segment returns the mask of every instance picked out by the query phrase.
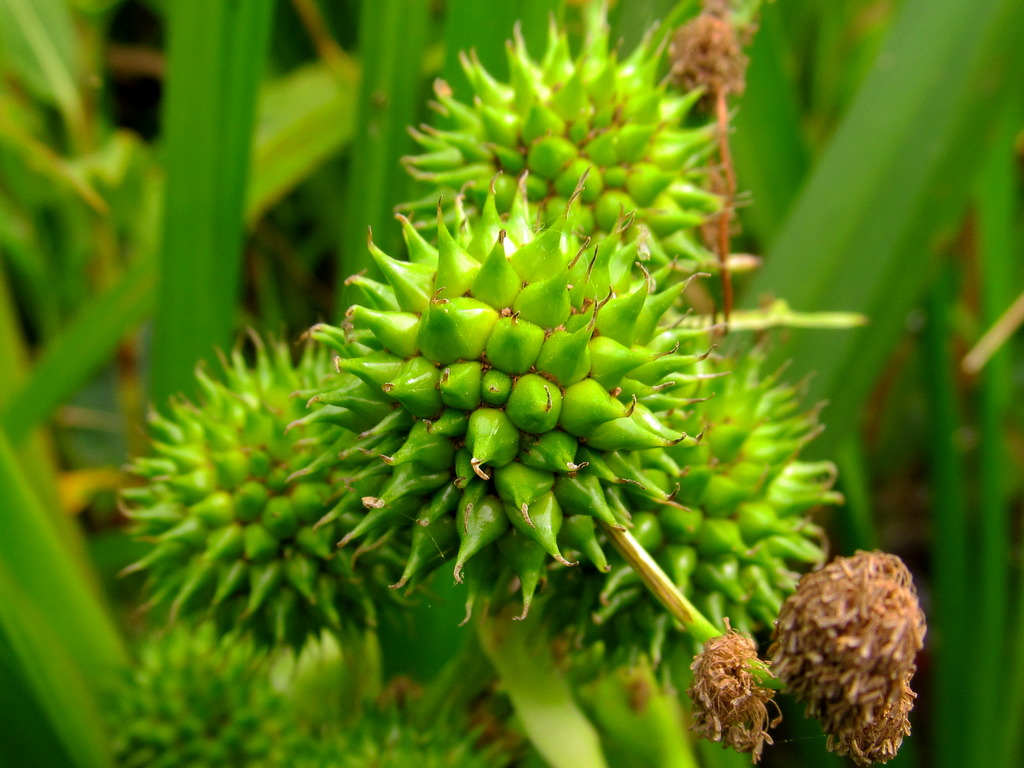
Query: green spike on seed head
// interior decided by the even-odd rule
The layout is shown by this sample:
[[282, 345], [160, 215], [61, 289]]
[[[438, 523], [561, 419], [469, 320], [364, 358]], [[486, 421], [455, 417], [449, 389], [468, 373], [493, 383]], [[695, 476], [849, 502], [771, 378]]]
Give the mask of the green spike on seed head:
[[582, 234], [599, 237], [615, 229], [621, 218], [634, 212], [626, 238], [644, 233], [643, 241], [658, 264], [678, 257], [692, 269], [716, 269], [715, 261], [694, 236], [694, 230], [721, 207], [721, 199], [709, 192], [704, 160], [715, 149], [712, 126], [687, 124], [687, 116], [702, 92], [678, 93], [665, 81], [664, 49], [645, 41], [623, 59], [609, 40], [609, 30], [600, 3], [594, 3], [588, 17], [587, 38], [578, 57], [571, 54], [567, 35], [552, 24], [543, 56], [533, 59], [518, 31], [507, 46], [510, 75], [508, 83], [497, 81], [473, 54], [461, 56], [462, 65], [474, 94], [460, 101], [445, 83], [437, 81], [435, 109], [445, 127], [426, 126], [412, 132], [424, 152], [404, 159], [407, 170], [430, 190], [422, 200], [407, 207], [430, 210], [440, 195], [450, 200], [463, 191], [476, 206], [483, 207], [489, 188], [495, 187], [495, 209], [502, 214], [512, 209], [518, 178], [525, 188], [532, 212], [544, 223], [560, 217], [568, 199], [579, 192], [582, 206], [574, 224]]
[[[386, 577], [377, 575], [372, 555], [363, 559], [358, 585], [353, 572], [351, 552], [337, 552], [336, 541], [352, 524], [350, 505], [343, 500], [376, 486], [385, 467], [367, 467], [364, 455], [349, 447], [355, 438], [342, 415], [349, 406], [382, 419], [391, 410], [376, 403], [376, 393], [362, 381], [331, 392], [303, 429], [288, 429], [290, 423], [307, 415], [306, 402], [330, 369], [325, 352], [308, 348], [296, 365], [284, 345], [257, 343], [254, 365], [249, 366], [238, 350], [225, 361], [220, 379], [200, 369], [201, 403], [171, 402], [166, 415], [151, 416], [152, 455], [134, 461], [132, 468], [147, 484], [124, 492], [135, 533], [152, 548], [128, 570], [148, 572], [152, 603], [168, 606], [171, 617], [198, 615], [212, 617], [223, 631], [252, 632], [260, 642], [298, 645], [324, 629], [340, 630], [344, 624], [372, 622], [374, 585]], [[367, 437], [362, 444], [390, 454], [398, 446], [386, 439]]]

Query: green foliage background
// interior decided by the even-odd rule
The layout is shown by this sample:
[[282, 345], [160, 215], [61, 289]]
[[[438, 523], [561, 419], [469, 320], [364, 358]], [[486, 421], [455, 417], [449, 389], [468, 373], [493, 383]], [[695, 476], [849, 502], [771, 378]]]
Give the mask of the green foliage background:
[[[232, 344], [246, 326], [293, 337], [317, 319], [334, 319], [345, 305], [343, 279], [366, 266], [365, 227], [388, 252], [398, 239], [390, 208], [412, 192], [397, 159], [412, 148], [404, 127], [426, 119], [430, 82], [439, 75], [460, 88], [456, 51], [475, 46], [485, 64], [502, 72], [505, 41], [517, 19], [533, 48], [543, 40], [549, 13], [568, 13], [559, 0], [489, 3], [472, 0], [248, 0], [0, 0], [0, 765], [104, 766], [110, 763], [94, 693], [104, 670], [125, 662], [124, 636], [139, 620], [127, 611], [138, 584], [113, 577], [136, 553], [113, 503], [125, 458], [140, 448], [147, 404], [189, 389], [194, 362]], [[775, 347], [794, 378], [812, 372], [811, 393], [830, 402], [822, 417], [829, 428], [814, 450], [838, 459], [848, 505], [829, 520], [837, 553], [878, 546], [904, 556], [919, 580], [932, 626], [918, 681], [922, 694], [901, 764], [1016, 766], [1024, 733], [1024, 593], [1019, 548], [1024, 446], [1020, 338], [1010, 333], [979, 372], [964, 372], [962, 358], [1000, 319], [1024, 290], [1021, 176], [1024, 76], [1024, 4], [1014, 0], [781, 0], [766, 5], [751, 47], [747, 92], [738, 102], [732, 143], [744, 202], [739, 250], [765, 255], [763, 270], [739, 286], [746, 307], [778, 295], [799, 311], [847, 310], [865, 314], [870, 323], [857, 331], [785, 331]], [[693, 12], [695, 1], [621, 0], [610, 10], [613, 25], [628, 51], [652, 22]], [[807, 731], [768, 755], [769, 764], [824, 765], [823, 739], [806, 723]], [[734, 762], [716, 749], [701, 756], [708, 765]]]

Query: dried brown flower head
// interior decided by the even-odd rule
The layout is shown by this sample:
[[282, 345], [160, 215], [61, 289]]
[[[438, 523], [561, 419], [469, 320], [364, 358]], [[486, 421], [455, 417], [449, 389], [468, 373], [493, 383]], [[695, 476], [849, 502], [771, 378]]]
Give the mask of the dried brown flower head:
[[776, 725], [782, 718], [769, 719], [767, 704], [774, 697], [774, 691], [760, 685], [752, 670], [752, 663], [759, 663], [755, 644], [750, 638], [734, 630], [730, 630], [725, 634], [712, 638], [706, 642], [701, 653], [694, 658], [691, 669], [694, 673], [694, 682], [687, 692], [693, 703], [693, 720], [692, 729], [705, 738], [732, 748], [739, 752], [750, 752], [755, 763], [760, 759], [764, 744], [773, 744], [767, 729]]
[[700, 87], [704, 89], [708, 101], [713, 102], [718, 95], [739, 94], [744, 90], [747, 58], [743, 53], [734, 27], [727, 17], [705, 12], [679, 28], [673, 37], [669, 50], [672, 78], [683, 90], [688, 91]]
[[898, 557], [878, 552], [859, 552], [851, 558], [838, 558], [822, 569], [803, 576], [794, 594], [785, 602], [776, 623], [771, 668], [793, 694], [806, 704], [808, 714], [819, 718], [829, 738], [828, 748], [852, 756], [860, 765], [890, 760], [910, 730], [907, 716], [916, 697], [908, 685], [915, 671], [915, 658], [924, 643], [925, 621], [909, 571]]
[[830, 735], [827, 744], [828, 749], [841, 755], [848, 755], [859, 765], [868, 765], [874, 763], [885, 763], [894, 758], [902, 742], [903, 737], [910, 735], [911, 730], [908, 716], [916, 696], [909, 686], [910, 676], [903, 682], [903, 692], [899, 699], [888, 707], [869, 725], [857, 732], [851, 732], [838, 736]]

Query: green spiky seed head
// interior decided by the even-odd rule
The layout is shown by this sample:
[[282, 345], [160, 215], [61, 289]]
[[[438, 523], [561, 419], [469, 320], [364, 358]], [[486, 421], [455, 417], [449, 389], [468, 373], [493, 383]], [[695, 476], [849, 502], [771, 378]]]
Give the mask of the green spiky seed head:
[[[355, 437], [342, 425], [326, 421], [289, 431], [289, 424], [306, 414], [307, 391], [322, 381], [329, 364], [323, 351], [307, 350], [296, 365], [284, 345], [258, 343], [253, 366], [248, 366], [239, 350], [224, 362], [220, 378], [199, 370], [200, 404], [179, 400], [170, 404], [166, 414], [151, 416], [152, 454], [136, 460], [131, 468], [146, 484], [124, 491], [135, 533], [152, 547], [129, 571], [147, 571], [152, 603], [168, 606], [171, 618], [193, 615], [213, 617], [222, 631], [252, 632], [261, 642], [299, 644], [320, 631], [373, 620], [374, 555], [361, 571], [356, 585], [350, 552], [338, 553], [335, 544], [348, 524], [329, 515], [340, 496], [367, 483], [351, 474], [343, 450]], [[326, 417], [342, 408], [326, 402], [318, 413]], [[357, 397], [362, 393], [346, 391], [346, 396]], [[330, 453], [331, 459], [313, 460]]]
[[229, 644], [219, 640], [213, 626], [206, 625], [198, 629], [177, 628], [168, 635], [151, 639], [141, 648], [139, 662], [112, 687], [105, 699], [114, 763], [119, 768], [183, 768], [200, 765], [245, 766], [252, 768], [272, 768], [289, 764], [296, 723], [283, 696], [272, 689], [267, 678], [267, 660], [247, 642]]
[[707, 125], [688, 126], [686, 117], [702, 92], [679, 93], [666, 83], [664, 48], [645, 40], [624, 60], [609, 42], [609, 31], [600, 3], [592, 3], [582, 52], [573, 57], [567, 35], [552, 24], [544, 54], [537, 60], [530, 55], [518, 30], [507, 46], [510, 80], [502, 83], [492, 76], [472, 53], [460, 59], [473, 94], [460, 100], [441, 80], [435, 85], [435, 108], [444, 127], [424, 126], [412, 133], [424, 152], [405, 158], [406, 168], [430, 190], [412, 209], [433, 207], [440, 194], [449, 200], [462, 191], [476, 207], [482, 205], [490, 187], [494, 187], [498, 212], [510, 210], [519, 178], [541, 223], [560, 217], [570, 196], [579, 191], [582, 205], [575, 225], [583, 234], [599, 237], [612, 231], [624, 216], [635, 213], [626, 233], [628, 239], [642, 233], [656, 265], [677, 256], [692, 269], [716, 267], [694, 231], [722, 206], [719, 198], [708, 191], [705, 160], [714, 148], [714, 131]]
[[412, 765], [421, 768], [502, 768], [510, 763], [509, 753], [493, 746], [489, 747], [476, 747], [477, 734], [462, 736], [450, 726], [422, 731], [412, 727], [402, 713], [395, 709], [367, 712], [354, 726], [337, 735], [326, 738], [306, 740], [291, 756], [287, 764], [292, 768], [407, 768]]
[[[636, 485], [626, 486], [626, 501], [633, 513], [633, 536], [649, 551], [672, 581], [711, 620], [723, 628], [725, 619], [746, 633], [771, 624], [802, 570], [822, 564], [824, 532], [807, 518], [813, 508], [841, 502], [841, 496], [831, 489], [836, 471], [830, 462], [810, 462], [799, 459], [800, 449], [818, 433], [817, 410], [800, 408], [801, 390], [762, 372], [763, 353], [757, 349], [699, 361], [695, 379], [667, 390], [691, 399], [691, 406], [674, 410], [666, 422], [674, 428], [702, 434], [700, 440], [640, 454], [635, 470], [635, 483], [662, 488], [671, 498], [652, 504], [649, 495], [636, 493]], [[567, 599], [552, 602], [553, 613], [576, 610], [575, 631], [589, 639], [605, 638], [609, 646], [627, 653], [645, 652], [658, 659], [671, 621], [626, 562], [616, 555], [609, 559], [610, 573], [603, 585], [589, 583], [568, 572], [553, 573], [553, 592]], [[643, 397], [652, 409], [669, 404], [657, 390]], [[566, 543], [566, 551], [574, 556], [586, 550]], [[600, 607], [588, 615], [579, 607], [596, 604]]]
[[[663, 488], [634, 484], [640, 454], [694, 441], [663, 421], [676, 405], [668, 392], [657, 409], [640, 403], [632, 393], [667, 379], [684, 382], [694, 359], [678, 353], [679, 332], [661, 325], [679, 285], [659, 293], [655, 279], [637, 266], [637, 242], [623, 242], [621, 229], [596, 243], [574, 235], [575, 211], [536, 232], [523, 195], [517, 193], [505, 218], [497, 214], [495, 194], [487, 195], [480, 216], [458, 222], [453, 236], [438, 213], [437, 247], [428, 245], [405, 219], [406, 240], [418, 261], [398, 262], [371, 244], [372, 255], [386, 280], [371, 295], [389, 297], [388, 307], [351, 306], [342, 327], [317, 326], [310, 333], [337, 353], [339, 374], [320, 398], [340, 403], [337, 393], [360, 387], [370, 400], [329, 413], [317, 408], [306, 419], [312, 423], [335, 418], [362, 433], [353, 446], [367, 456], [365, 490], [343, 498], [337, 509], [363, 516], [341, 543], [395, 529], [411, 542], [412, 552], [399, 585], [450, 555], [456, 581], [472, 573], [473, 591], [490, 577], [479, 572], [501, 564], [518, 577], [527, 607], [550, 562], [576, 565], [562, 555], [562, 529], [584, 538], [595, 523], [628, 527], [627, 488], [654, 501], [669, 499]], [[587, 556], [605, 566], [596, 550]]]

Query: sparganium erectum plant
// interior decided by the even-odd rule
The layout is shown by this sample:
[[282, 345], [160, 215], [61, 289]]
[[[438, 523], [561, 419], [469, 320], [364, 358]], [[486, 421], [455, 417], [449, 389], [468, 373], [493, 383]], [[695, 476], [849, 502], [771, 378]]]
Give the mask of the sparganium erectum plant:
[[[468, 618], [490, 622], [518, 594], [517, 618], [537, 621], [569, 651], [602, 647], [604, 663], [663, 662], [668, 644], [693, 648], [692, 723], [697, 733], [760, 759], [772, 723], [767, 707], [778, 687], [792, 691], [825, 726], [829, 747], [864, 764], [889, 760], [909, 730], [910, 682], [925, 626], [909, 575], [898, 559], [876, 553], [841, 559], [800, 579], [799, 571], [826, 561], [824, 531], [809, 518], [815, 508], [840, 502], [832, 463], [801, 458], [802, 448], [820, 432], [818, 408], [801, 404], [801, 388], [783, 382], [784, 370], [766, 369], [764, 345], [721, 340], [713, 317], [694, 323], [686, 289], [698, 268], [725, 272], [733, 183], [723, 187], [707, 164], [712, 154], [727, 164], [722, 108], [713, 128], [688, 114], [708, 86], [679, 71], [687, 92], [672, 89], [664, 46], [650, 36], [627, 56], [611, 43], [603, 12], [595, 3], [580, 52], [572, 54], [567, 34], [552, 26], [542, 58], [531, 58], [519, 33], [508, 46], [510, 82], [497, 81], [471, 53], [461, 58], [473, 98], [459, 98], [442, 82], [435, 89], [442, 125], [413, 132], [425, 152], [404, 160], [427, 194], [399, 215], [407, 253], [386, 254], [368, 239], [376, 274], [349, 278], [350, 305], [339, 322], [312, 326], [299, 356], [283, 345], [258, 343], [251, 364], [236, 350], [216, 375], [200, 369], [198, 401], [177, 400], [151, 420], [152, 452], [132, 465], [142, 484], [125, 492], [127, 512], [149, 550], [131, 567], [149, 574], [150, 606], [165, 606], [172, 621], [213, 620], [197, 637], [212, 648], [214, 630], [247, 651], [226, 661], [231, 671], [267, 645], [301, 649], [323, 632], [372, 631], [379, 613], [396, 612], [442, 577], [463, 586]], [[197, 727], [185, 732], [153, 726], [160, 674], [171, 678], [187, 659], [171, 641], [167, 662], [148, 652], [136, 696], [123, 699], [121, 712], [138, 724], [117, 747], [126, 767], [162, 750], [215, 762], [247, 748], [244, 765], [276, 764], [277, 717], [268, 715], [265, 738], [225, 736], [223, 745]], [[369, 728], [346, 738], [292, 745], [293, 765], [490, 765], [466, 742], [439, 745]], [[759, 660], [753, 634], [775, 625], [771, 666]], [[695, 232], [710, 220], [719, 224], [715, 255], [697, 243]], [[259, 718], [240, 706], [223, 717], [231, 735], [235, 720]], [[676, 37], [676, 61], [694, 40]], [[131, 739], [152, 725], [157, 740]]]

